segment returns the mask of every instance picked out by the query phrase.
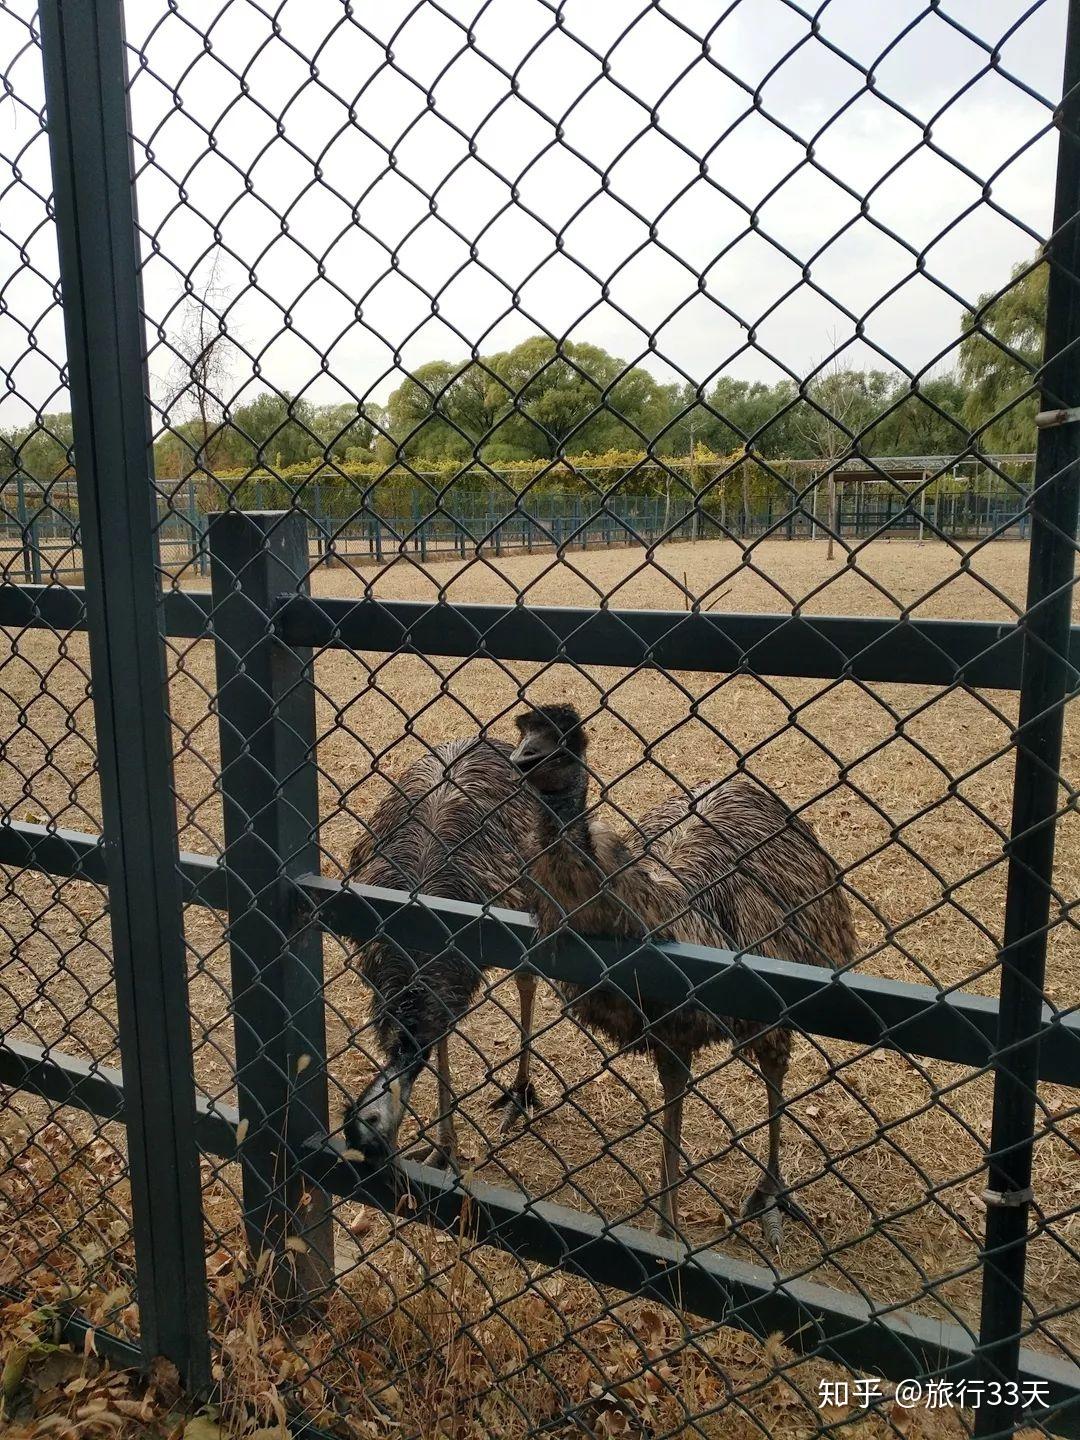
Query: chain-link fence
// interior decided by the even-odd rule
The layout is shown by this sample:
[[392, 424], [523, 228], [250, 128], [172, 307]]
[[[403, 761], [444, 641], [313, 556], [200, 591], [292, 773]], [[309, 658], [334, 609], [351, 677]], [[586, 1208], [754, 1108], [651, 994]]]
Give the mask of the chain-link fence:
[[[767, 3], [379, 5], [0, 0], [5, 182], [0, 192], [0, 342], [7, 386], [0, 429], [2, 925], [1, 1337], [31, 1363], [59, 1337], [134, 1361], [165, 1355], [227, 1434], [603, 1436], [1080, 1433], [1080, 1156], [1074, 587], [1080, 330], [1080, 7], [1057, 0], [892, 7]], [[28, 1402], [22, 1369], [4, 1387], [8, 1418]]]

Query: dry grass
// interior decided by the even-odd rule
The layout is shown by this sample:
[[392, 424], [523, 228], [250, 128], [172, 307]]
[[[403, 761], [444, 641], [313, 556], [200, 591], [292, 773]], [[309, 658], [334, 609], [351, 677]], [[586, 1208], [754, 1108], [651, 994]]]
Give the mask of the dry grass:
[[[971, 1413], [903, 1409], [883, 1384], [881, 1406], [866, 1412], [853, 1405], [819, 1407], [820, 1384], [851, 1379], [838, 1367], [796, 1357], [779, 1332], [762, 1340], [595, 1290], [580, 1281], [400, 1220], [358, 1210], [349, 1226], [369, 1251], [316, 1315], [303, 1323], [285, 1318], [271, 1296], [264, 1257], [252, 1267], [235, 1230], [219, 1236], [207, 1253], [216, 1389], [212, 1405], [182, 1400], [173, 1368], [159, 1360], [147, 1375], [113, 1367], [100, 1357], [105, 1332], [136, 1336], [139, 1312], [130, 1299], [133, 1258], [129, 1234], [103, 1246], [96, 1241], [105, 1213], [101, 1166], [116, 1178], [111, 1201], [123, 1195], [122, 1156], [103, 1128], [79, 1123], [80, 1138], [55, 1125], [27, 1126], [8, 1120], [4, 1141], [14, 1160], [0, 1181], [0, 1275], [19, 1282], [20, 1299], [0, 1302], [0, 1427], [13, 1440], [290, 1440], [307, 1423], [356, 1440], [408, 1435], [441, 1440], [484, 1440], [491, 1435], [697, 1436], [709, 1440], [798, 1440], [840, 1420], [854, 1440], [958, 1440], [969, 1432]], [[79, 1348], [63, 1342], [63, 1316], [76, 1305], [95, 1325]]]
[[[858, 927], [868, 972], [993, 990], [1005, 891], [1000, 839], [1009, 822], [1014, 696], [901, 686], [659, 674], [331, 652], [316, 658], [324, 870], [338, 874], [356, 827], [417, 748], [492, 722], [500, 735], [521, 698], [567, 697], [592, 713], [593, 758], [608, 805], [633, 816], [671, 790], [669, 771], [687, 786], [728, 771], [739, 758], [811, 818], [859, 897]], [[782, 1268], [939, 1314], [929, 1289], [969, 1321], [978, 1318], [977, 1245], [983, 1222], [980, 1163], [989, 1127], [990, 1083], [955, 1067], [801, 1037], [793, 1064], [786, 1167], [815, 1229], [789, 1225]], [[662, 547], [651, 564], [635, 549], [471, 562], [396, 563], [379, 570], [320, 566], [312, 581], [318, 593], [507, 603], [523, 592], [530, 603], [682, 608], [682, 587], [723, 609], [932, 616], [1010, 620], [1023, 601], [1027, 547], [1006, 541], [963, 556], [943, 544], [879, 543], [828, 566], [822, 545], [773, 541], [743, 552], [722, 542]], [[603, 1346], [603, 1298], [587, 1286], [559, 1278], [558, 1321], [582, 1331], [559, 1339], [558, 1386], [522, 1371], [506, 1316], [539, 1337], [544, 1289], [511, 1257], [476, 1251], [461, 1271], [438, 1237], [341, 1206], [341, 1222], [360, 1227], [364, 1262], [345, 1275], [326, 1330], [350, 1341], [317, 1371], [381, 1344], [411, 1371], [396, 1387], [405, 1432], [431, 1433], [430, 1408], [446, 1393], [484, 1395], [469, 1412], [490, 1431], [521, 1434], [546, 1405], [585, 1404]], [[493, 985], [452, 1046], [465, 1152], [483, 1178], [615, 1217], [641, 1215], [656, 1181], [658, 1087], [648, 1065], [622, 1057], [612, 1064], [560, 1014], [549, 992], [541, 1002], [540, 1087], [552, 1106], [527, 1135], [492, 1145], [490, 1066], [508, 1065], [517, 1052], [511, 984]], [[96, 887], [29, 874], [10, 875], [0, 909], [12, 956], [0, 969], [0, 1027], [103, 1059], [116, 1058], [106, 916]], [[86, 637], [23, 632], [0, 663], [0, 733], [13, 736], [0, 763], [0, 800], [18, 817], [96, 830], [99, 806], [84, 674]], [[757, 1231], [734, 1223], [764, 1148], [762, 1095], [744, 1067], [716, 1051], [686, 1116], [685, 1141], [695, 1178], [683, 1190], [685, 1224], [691, 1239], [759, 1260]], [[1035, 1189], [1051, 1221], [1031, 1246], [1029, 1298], [1034, 1313], [1064, 1312], [1044, 1325], [1040, 1343], [1079, 1344], [1080, 1118], [1072, 1091], [1045, 1086]], [[211, 647], [205, 641], [169, 645], [181, 845], [214, 854], [221, 840]], [[208, 1094], [231, 1095], [227, 957], [217, 916], [192, 910], [187, 919], [197, 1077]], [[338, 1098], [357, 1093], [378, 1063], [363, 1030], [367, 1002], [341, 945], [326, 943], [332, 1081]], [[714, 1360], [671, 1359], [674, 1319], [662, 1317], [665, 1354], [700, 1409], [713, 1363], [755, 1389], [751, 1411], [768, 1389], [760, 1346], [734, 1332], [694, 1329]], [[1080, 1003], [1080, 953], [1075, 925], [1059, 915], [1052, 932], [1048, 992], [1059, 1005]], [[1078, 895], [1077, 820], [1071, 813], [1060, 827], [1056, 885], [1066, 905]], [[236, 1219], [230, 1180], [223, 1171], [207, 1181], [208, 1212], [227, 1238]], [[811, 1411], [796, 1399], [789, 1429], [769, 1409], [768, 1433], [810, 1434]], [[1072, 786], [1080, 776], [1080, 732], [1070, 715], [1062, 771]], [[478, 1329], [483, 1386], [453, 1347]], [[727, 1406], [707, 1433], [741, 1434], [738, 1407]], [[414, 1096], [419, 1116], [433, 1115], [433, 1084], [425, 1079]], [[653, 1434], [676, 1426], [677, 1410], [649, 1411]], [[408, 1319], [417, 1306], [437, 1308], [424, 1321], [430, 1339]], [[460, 1280], [427, 1284], [436, 1260]], [[518, 1410], [516, 1383], [538, 1408]], [[356, 1249], [342, 1234], [339, 1263]]]

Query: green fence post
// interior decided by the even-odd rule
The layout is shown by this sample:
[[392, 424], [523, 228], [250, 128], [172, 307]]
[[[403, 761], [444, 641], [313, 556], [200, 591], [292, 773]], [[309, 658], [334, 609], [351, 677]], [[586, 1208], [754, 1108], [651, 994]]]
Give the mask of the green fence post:
[[271, 616], [282, 594], [308, 593], [308, 520], [299, 510], [284, 512], [224, 512], [211, 517], [209, 527], [225, 846], [222, 862], [227, 874], [228, 922], [239, 1110], [246, 1133], [240, 1147], [245, 1221], [253, 1253], [272, 1251], [274, 1288], [285, 1297], [299, 1299], [323, 1289], [335, 1274], [329, 1197], [305, 1181], [300, 1165], [309, 1142], [323, 1140], [329, 1131], [321, 937], [295, 879], [319, 868], [315, 709], [311, 649], [286, 645], [273, 634]]

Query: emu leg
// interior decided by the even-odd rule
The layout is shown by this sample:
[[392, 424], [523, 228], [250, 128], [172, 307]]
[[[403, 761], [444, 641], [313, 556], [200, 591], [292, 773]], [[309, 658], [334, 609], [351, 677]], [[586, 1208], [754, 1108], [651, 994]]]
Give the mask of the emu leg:
[[781, 1250], [783, 1234], [782, 1210], [808, 1225], [810, 1220], [789, 1194], [781, 1169], [781, 1137], [784, 1102], [784, 1085], [790, 1052], [790, 1037], [786, 1031], [771, 1031], [752, 1048], [766, 1087], [769, 1111], [768, 1133], [769, 1137], [768, 1156], [765, 1173], [757, 1186], [744, 1204], [743, 1213], [745, 1217], [758, 1216], [766, 1240], [778, 1255]]
[[526, 1119], [539, 1107], [540, 1101], [530, 1077], [532, 1053], [531, 1047], [533, 1013], [537, 980], [530, 972], [519, 972], [515, 977], [519, 995], [521, 1044], [516, 1074], [512, 1084], [492, 1102], [491, 1109], [505, 1111], [500, 1132], [506, 1135], [522, 1117]]
[[449, 1055], [449, 1037], [444, 1034], [437, 1043], [437, 1101], [438, 1115], [435, 1141], [422, 1143], [410, 1152], [409, 1158], [418, 1161], [429, 1161], [447, 1169], [458, 1169], [458, 1152], [456, 1132], [453, 1119], [456, 1100], [451, 1081]]
[[661, 1120], [662, 1140], [661, 1169], [661, 1193], [659, 1197], [657, 1228], [659, 1234], [672, 1238], [676, 1238], [678, 1213], [677, 1190], [681, 1177], [681, 1133], [685, 1092], [690, 1078], [690, 1068], [685, 1058], [668, 1050], [663, 1050], [657, 1056], [657, 1067], [663, 1090], [664, 1102]]

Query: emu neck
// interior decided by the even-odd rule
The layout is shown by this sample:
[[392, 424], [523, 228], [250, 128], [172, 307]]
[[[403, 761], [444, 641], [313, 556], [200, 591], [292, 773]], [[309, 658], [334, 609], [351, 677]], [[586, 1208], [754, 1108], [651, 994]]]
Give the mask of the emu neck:
[[556, 931], [569, 916], [573, 923], [598, 934], [611, 928], [601, 912], [605, 909], [604, 889], [607, 872], [585, 813], [587, 793], [587, 774], [581, 766], [571, 783], [557, 790], [537, 793], [539, 854], [530, 869], [530, 876], [536, 886], [535, 907], [542, 933]]
[[567, 921], [586, 934], [641, 934], [640, 904], [627, 905], [623, 892], [626, 874], [632, 872], [631, 854], [618, 834], [591, 823], [586, 819], [587, 773], [582, 765], [577, 781], [559, 790], [538, 793], [538, 828], [539, 852], [529, 871], [535, 888], [534, 902], [541, 933], [554, 933]]
[[577, 768], [572, 783], [560, 789], [539, 794], [539, 823], [540, 837], [544, 848], [564, 846], [572, 846], [579, 859], [583, 856], [593, 859], [593, 845], [585, 815], [587, 791], [587, 777], [583, 768]]

